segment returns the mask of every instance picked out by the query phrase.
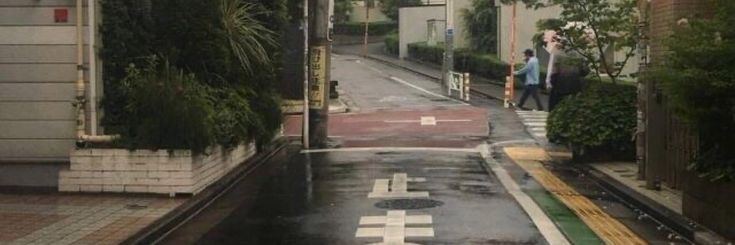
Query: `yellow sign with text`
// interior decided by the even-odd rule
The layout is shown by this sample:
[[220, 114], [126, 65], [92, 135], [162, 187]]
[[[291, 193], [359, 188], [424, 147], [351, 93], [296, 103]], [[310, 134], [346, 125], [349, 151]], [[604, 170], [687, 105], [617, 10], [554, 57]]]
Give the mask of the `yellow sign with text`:
[[326, 73], [328, 68], [326, 66], [326, 46], [316, 46], [311, 49], [310, 56], [309, 90], [309, 107], [312, 109], [319, 109], [323, 108], [325, 102], [324, 99], [326, 84]]

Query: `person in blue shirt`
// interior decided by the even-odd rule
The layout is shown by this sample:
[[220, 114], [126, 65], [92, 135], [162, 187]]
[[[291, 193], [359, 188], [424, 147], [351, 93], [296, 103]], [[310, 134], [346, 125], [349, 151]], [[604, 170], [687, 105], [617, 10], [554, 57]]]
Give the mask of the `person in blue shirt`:
[[519, 103], [518, 107], [524, 110], [527, 110], [524, 105], [529, 95], [531, 95], [536, 102], [538, 110], [544, 110], [539, 97], [538, 92], [540, 71], [538, 58], [534, 57], [534, 52], [530, 49], [526, 49], [524, 52], [526, 63], [524, 67], [514, 73], [515, 76], [525, 75], [525, 86], [523, 94]]

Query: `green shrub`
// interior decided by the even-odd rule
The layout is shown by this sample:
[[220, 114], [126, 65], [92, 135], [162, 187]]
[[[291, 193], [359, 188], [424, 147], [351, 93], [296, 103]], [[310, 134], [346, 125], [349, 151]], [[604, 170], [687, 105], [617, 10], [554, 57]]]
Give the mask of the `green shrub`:
[[389, 53], [396, 55], [399, 55], [399, 36], [397, 32], [393, 32], [385, 36], [384, 41], [386, 49]]
[[[467, 49], [456, 49], [454, 55], [454, 66], [456, 71], [461, 72], [467, 72], [472, 74], [472, 76], [478, 76], [495, 81], [504, 82], [506, 77], [509, 73], [510, 68], [508, 64], [500, 60], [496, 55], [492, 54], [477, 53]], [[423, 42], [414, 43], [408, 44], [408, 56], [413, 59], [442, 66], [444, 53], [444, 48], [442, 45], [430, 46]], [[541, 87], [545, 87], [546, 68], [541, 67], [540, 79]], [[523, 83], [522, 78], [517, 80], [516, 87], [522, 87]], [[517, 64], [515, 69], [520, 69], [524, 64]]]
[[190, 149], [197, 153], [201, 152], [213, 143], [215, 139], [213, 128], [214, 122], [214, 111], [208, 88], [200, 83], [193, 74], [186, 73], [167, 64], [159, 65], [152, 61], [149, 66], [143, 69], [139, 69], [132, 65], [128, 70], [128, 74], [122, 83], [123, 94], [128, 100], [128, 104], [124, 107], [125, 129], [121, 132], [124, 144], [133, 149], [141, 148], [152, 149]]
[[[365, 29], [365, 24], [362, 22], [348, 22], [346, 23], [336, 23], [334, 26], [334, 33], [340, 35], [345, 35], [360, 36], [364, 35]], [[386, 35], [398, 29], [397, 23], [386, 21], [379, 22], [370, 22], [368, 30], [369, 35], [374, 36], [379, 36]]]
[[548, 137], [550, 141], [571, 146], [576, 157], [585, 158], [595, 154], [604, 153], [614, 159], [632, 159], [634, 155], [635, 144], [632, 139], [636, 126], [636, 90], [634, 86], [605, 83], [593, 82], [580, 94], [571, 96], [562, 101], [549, 115], [547, 126]]

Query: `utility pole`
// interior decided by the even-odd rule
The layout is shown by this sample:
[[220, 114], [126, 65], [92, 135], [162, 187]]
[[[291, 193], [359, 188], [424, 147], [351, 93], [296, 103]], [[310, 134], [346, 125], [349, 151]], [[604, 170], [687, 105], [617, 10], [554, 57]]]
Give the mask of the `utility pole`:
[[312, 147], [322, 148], [327, 146], [328, 126], [329, 90], [328, 81], [330, 81], [331, 49], [330, 32], [329, 28], [331, 19], [330, 4], [330, 0], [309, 0], [309, 29], [310, 33], [309, 38], [309, 101], [308, 105], [310, 118], [308, 119], [309, 137], [309, 142]]
[[366, 12], [366, 16], [364, 32], [363, 54], [363, 56], [367, 57], [368, 53], [368, 43], [369, 33], [370, 13], [370, 1], [372, 0], [366, 0], [364, 1]]
[[506, 82], [505, 98], [504, 103], [504, 108], [509, 108], [512, 103], [514, 99], [515, 77], [513, 73], [515, 71], [516, 55], [516, 49], [517, 9], [517, 0], [514, 0], [512, 6], [511, 27], [510, 54], [510, 72]]
[[453, 0], [446, 0], [445, 5], [445, 22], [446, 26], [445, 39], [445, 52], [443, 70], [443, 85], [446, 94], [450, 94], [450, 80], [451, 78], [450, 73], [454, 68], [454, 53], [453, 49], [454, 45], [454, 13]]

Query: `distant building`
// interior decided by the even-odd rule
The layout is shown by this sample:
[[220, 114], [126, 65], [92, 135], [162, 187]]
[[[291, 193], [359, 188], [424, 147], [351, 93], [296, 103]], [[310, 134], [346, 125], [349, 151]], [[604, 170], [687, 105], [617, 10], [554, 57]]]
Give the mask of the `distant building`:
[[[446, 31], [446, 8], [444, 0], [424, 0], [423, 4], [411, 6], [401, 6], [399, 10], [399, 55], [402, 59], [408, 56], [407, 46], [411, 43], [424, 42], [434, 39], [440, 42], [444, 42]], [[462, 9], [471, 8], [472, 0], [453, 0], [454, 10], [454, 29], [451, 31], [454, 36], [454, 48], [467, 48], [469, 43], [465, 29], [465, 23], [462, 14]], [[431, 36], [432, 32], [436, 35]]]
[[[0, 186], [16, 185], [31, 186], [56, 186], [58, 170], [68, 166], [70, 150], [75, 147], [77, 114], [73, 103], [75, 99], [75, 83], [77, 79], [77, 41], [76, 34], [77, 12], [75, 0], [2, 0], [0, 4]], [[91, 82], [96, 85], [96, 100], [100, 99], [102, 92], [100, 69], [91, 70], [90, 57], [97, 62], [96, 46], [89, 49], [89, 12], [86, 5], [94, 0], [84, 0], [83, 18], [84, 32], [83, 39], [84, 79], [87, 84]], [[95, 119], [87, 117], [87, 124], [98, 124], [99, 112]], [[94, 108], [87, 106], [87, 115], [91, 115]]]

